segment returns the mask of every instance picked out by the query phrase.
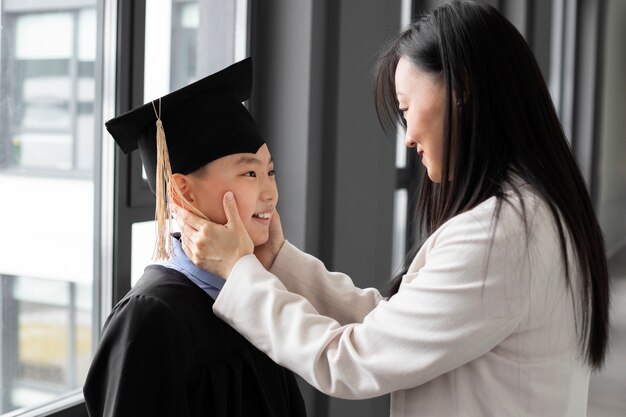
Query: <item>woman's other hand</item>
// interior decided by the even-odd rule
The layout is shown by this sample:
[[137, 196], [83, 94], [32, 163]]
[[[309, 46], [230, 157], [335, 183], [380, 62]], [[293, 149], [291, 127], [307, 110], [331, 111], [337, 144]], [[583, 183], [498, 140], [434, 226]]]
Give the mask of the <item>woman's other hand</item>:
[[275, 259], [285, 240], [278, 212], [274, 210], [269, 228], [269, 237], [266, 243], [255, 248], [254, 253], [264, 267], [268, 269], [271, 267]]
[[241, 257], [253, 253], [254, 248], [253, 243], [239, 215], [236, 202], [232, 192], [228, 192], [224, 195], [223, 204], [227, 222], [224, 226], [199, 217], [180, 207], [175, 207], [175, 216], [181, 230], [181, 241], [183, 249], [192, 262], [202, 269], [226, 279], [236, 263]]

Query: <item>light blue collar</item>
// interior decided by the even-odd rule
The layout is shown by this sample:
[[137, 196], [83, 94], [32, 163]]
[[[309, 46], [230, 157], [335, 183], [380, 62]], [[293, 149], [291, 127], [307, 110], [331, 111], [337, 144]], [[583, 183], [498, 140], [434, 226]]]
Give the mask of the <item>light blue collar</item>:
[[175, 232], [170, 239], [172, 239], [173, 253], [169, 259], [158, 263], [159, 264], [178, 271], [186, 276], [215, 300], [225, 283], [224, 279], [218, 276], [208, 272], [196, 266], [186, 255], [179, 240], [180, 234]]

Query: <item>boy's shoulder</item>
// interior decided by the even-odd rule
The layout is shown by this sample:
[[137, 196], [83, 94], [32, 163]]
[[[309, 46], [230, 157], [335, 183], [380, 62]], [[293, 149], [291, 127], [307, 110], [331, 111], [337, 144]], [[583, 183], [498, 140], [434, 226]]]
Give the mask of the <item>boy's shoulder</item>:
[[140, 297], [149, 297], [162, 303], [177, 311], [186, 306], [191, 306], [203, 308], [208, 308], [212, 307], [213, 299], [179, 271], [157, 264], [152, 264], [145, 268], [144, 273], [131, 290], [126, 295], [121, 302], [125, 300]]
[[124, 333], [131, 333], [130, 338], [144, 337], [149, 338], [154, 337], [146, 331], [155, 327], [154, 323], [158, 322], [158, 332], [177, 338], [188, 349], [193, 350], [194, 356], [202, 361], [214, 360], [244, 347], [249, 346], [249, 342], [214, 314], [212, 308], [214, 301], [211, 297], [180, 272], [160, 265], [149, 265], [138, 282], [114, 308], [106, 322], [102, 333], [106, 333], [108, 328], [117, 327], [124, 327]]

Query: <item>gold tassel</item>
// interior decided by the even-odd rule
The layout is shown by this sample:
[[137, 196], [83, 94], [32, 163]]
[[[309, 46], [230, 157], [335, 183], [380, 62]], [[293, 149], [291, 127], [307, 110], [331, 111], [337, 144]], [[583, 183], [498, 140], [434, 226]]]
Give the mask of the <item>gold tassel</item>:
[[198, 216], [202, 218], [207, 219], [205, 215], [188, 201], [177, 186], [176, 182], [172, 180], [172, 173], [168, 149], [163, 124], [160, 117], [161, 107], [161, 99], [159, 99], [159, 111], [157, 112], [154, 102], [152, 103], [157, 118], [156, 127], [157, 160], [156, 175], [156, 205], [155, 214], [157, 238], [153, 258], [154, 260], [167, 259], [170, 257], [172, 251], [171, 232], [171, 204], [173, 203], [186, 209]]
[[164, 259], [168, 259], [171, 253], [172, 245], [170, 236], [171, 226], [170, 183], [172, 174], [165, 134], [162, 122], [160, 118], [160, 99], [159, 102], [159, 113], [157, 114], [156, 129], [157, 156], [156, 179], [156, 207], [155, 214], [157, 237], [154, 255], [154, 260]]

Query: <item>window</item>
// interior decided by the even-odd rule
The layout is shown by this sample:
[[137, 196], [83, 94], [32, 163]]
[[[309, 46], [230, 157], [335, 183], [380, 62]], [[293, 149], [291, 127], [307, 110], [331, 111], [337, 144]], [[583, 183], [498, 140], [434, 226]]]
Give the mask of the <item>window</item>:
[[[147, 2], [105, 2], [94, 0], [53, 0], [39, 1], [1, 0], [0, 5], [0, 193], [6, 197], [0, 211], [5, 238], [0, 241], [0, 335], [0, 416], [52, 411], [60, 398], [80, 398], [80, 391], [107, 312], [130, 286], [131, 269], [141, 271], [152, 253], [154, 228], [147, 222], [153, 218], [153, 200], [131, 158], [117, 152], [113, 166], [113, 140], [102, 132], [104, 119], [187, 84], [247, 56], [248, 0], [225, 2], [214, 0], [151, 0]], [[144, 34], [131, 30], [145, 25]], [[116, 28], [115, 18], [120, 23], [121, 31]]]
[[0, 57], [0, 194], [4, 196], [0, 212], [4, 237], [0, 243], [0, 317], [2, 324], [0, 335], [0, 414], [36, 407], [57, 399], [81, 388], [90, 361], [95, 330], [93, 309], [94, 255], [99, 246], [93, 235], [96, 224], [95, 197], [99, 191], [95, 181], [96, 139], [101, 122], [95, 113], [98, 81], [96, 77], [97, 23], [96, 0], [51, 0], [44, 2], [5, 1], [0, 2]]

